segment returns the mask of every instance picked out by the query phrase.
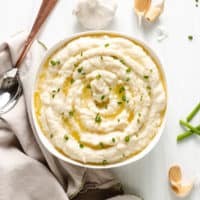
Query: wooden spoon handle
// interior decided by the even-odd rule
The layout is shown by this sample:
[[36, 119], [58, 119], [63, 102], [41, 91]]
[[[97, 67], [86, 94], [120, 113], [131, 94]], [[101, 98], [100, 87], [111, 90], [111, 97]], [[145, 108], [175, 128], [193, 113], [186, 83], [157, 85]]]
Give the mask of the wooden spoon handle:
[[15, 67], [17, 67], [18, 68], [23, 61], [34, 40], [41, 27], [48, 16], [52, 10], [55, 6], [57, 2], [57, 0], [43, 0], [42, 3], [42, 4], [37, 15], [37, 17], [33, 25], [30, 33], [26, 41], [22, 51], [16, 63]]

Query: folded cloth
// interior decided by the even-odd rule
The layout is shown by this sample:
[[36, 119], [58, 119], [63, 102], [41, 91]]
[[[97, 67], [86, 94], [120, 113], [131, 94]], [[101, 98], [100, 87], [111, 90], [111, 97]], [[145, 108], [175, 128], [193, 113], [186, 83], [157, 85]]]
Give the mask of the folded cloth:
[[[79, 167], [68, 164], [56, 158], [45, 149], [39, 139], [32, 125], [32, 120], [30, 112], [30, 106], [26, 106], [31, 104], [31, 89], [33, 86], [33, 78], [35, 75], [40, 62], [45, 52], [44, 46], [37, 40], [32, 46], [27, 56], [20, 69], [20, 76], [23, 86], [24, 94], [12, 110], [2, 115], [0, 119], [0, 200], [42, 200], [46, 199], [51, 200], [65, 200], [69, 199], [84, 200], [102, 200], [112, 197], [112, 200], [137, 200], [136, 196], [116, 196], [123, 193], [121, 185], [113, 176], [111, 172], [107, 170], [93, 170]], [[12, 66], [13, 66], [17, 59], [27, 36], [27, 33], [21, 32], [0, 45], [0, 74], [6, 71]]]

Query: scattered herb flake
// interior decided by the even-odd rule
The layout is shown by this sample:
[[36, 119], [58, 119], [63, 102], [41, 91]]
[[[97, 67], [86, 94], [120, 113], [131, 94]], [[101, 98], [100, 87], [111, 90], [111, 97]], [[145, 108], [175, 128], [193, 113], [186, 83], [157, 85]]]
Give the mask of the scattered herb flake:
[[83, 69], [83, 67], [81, 67], [77, 69], [78, 73], [81, 73]]
[[74, 64], [74, 67], [77, 68], [78, 66], [78, 64]]
[[130, 79], [128, 76], [126, 79], [127, 83]]
[[50, 134], [50, 138], [53, 138], [54, 135], [52, 134]]
[[106, 48], [110, 46], [110, 45], [111, 44], [107, 43], [103, 46]]
[[120, 62], [124, 65], [126, 65], [125, 61], [121, 59]]
[[143, 95], [140, 96], [140, 101], [144, 100], [143, 99]]
[[80, 55], [83, 56], [83, 52], [81, 51]]
[[95, 118], [95, 122], [97, 123], [101, 123], [102, 120], [100, 114], [98, 112]]
[[104, 144], [101, 142], [100, 141], [99, 146], [102, 148], [104, 148]]
[[71, 80], [70, 80], [71, 85], [72, 84], [76, 81], [72, 78]]
[[104, 165], [108, 164], [107, 160], [103, 160], [102, 163]]
[[138, 117], [137, 122], [138, 123], [140, 123], [140, 119]]
[[67, 141], [69, 139], [68, 135], [65, 134], [64, 136], [64, 140]]
[[72, 116], [74, 115], [74, 111], [69, 111], [69, 116], [73, 117]]
[[117, 120], [119, 124], [120, 120], [120, 119]]
[[115, 143], [116, 139], [115, 141], [115, 138], [112, 138], [112, 142]]
[[80, 148], [84, 148], [84, 146], [81, 142], [79, 145]]
[[103, 61], [103, 56], [100, 56], [101, 61]]
[[126, 101], [127, 100], [125, 95], [123, 95], [122, 98], [123, 101]]
[[131, 72], [131, 68], [129, 67], [130, 68], [126, 69], [126, 72], [129, 73]]
[[149, 86], [146, 87], [148, 88], [146, 89], [151, 90], [151, 87]]
[[56, 60], [51, 60], [50, 62], [52, 66], [59, 65], [60, 63], [60, 61], [59, 60], [55, 61]]
[[116, 103], [119, 105], [121, 105], [123, 103], [120, 101]]
[[86, 87], [88, 89], [92, 88], [91, 87], [89, 83]]
[[128, 143], [130, 140], [130, 136], [128, 135], [127, 135], [124, 140], [126, 140], [124, 141]]
[[101, 77], [101, 74], [99, 74], [95, 77], [98, 79], [102, 78]]
[[189, 35], [188, 38], [188, 40], [192, 41], [193, 40], [193, 36], [191, 35]]
[[125, 87], [123, 86], [121, 86], [119, 90], [119, 93], [121, 93], [125, 91]]
[[138, 116], [141, 117], [141, 113], [139, 111]]
[[101, 97], [101, 99], [102, 101], [105, 97], [103, 94]]
[[144, 75], [143, 77], [144, 79], [148, 79], [150, 77], [148, 75]]

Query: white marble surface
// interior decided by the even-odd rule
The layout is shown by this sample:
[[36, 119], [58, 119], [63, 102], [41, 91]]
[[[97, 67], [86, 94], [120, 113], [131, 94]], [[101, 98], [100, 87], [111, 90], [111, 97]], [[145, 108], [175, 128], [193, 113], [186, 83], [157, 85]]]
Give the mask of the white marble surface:
[[[191, 200], [199, 200], [200, 196], [200, 138], [196, 137], [192, 137], [179, 144], [176, 143], [176, 135], [182, 131], [178, 123], [179, 119], [184, 117], [200, 99], [200, 6], [195, 8], [195, 0], [166, 0], [166, 6], [165, 11], [159, 21], [152, 25], [144, 24], [140, 29], [137, 25], [136, 17], [133, 12], [133, 0], [118, 0], [119, 5], [114, 22], [106, 29], [127, 33], [144, 41], [155, 50], [161, 59], [167, 76], [169, 93], [169, 109], [167, 122], [162, 139], [154, 150], [146, 157], [142, 160], [127, 166], [113, 170], [121, 180], [127, 192], [139, 194], [146, 200], [176, 200], [174, 194], [170, 192], [167, 179], [167, 174], [169, 166], [174, 163], [179, 163], [184, 167], [186, 174], [190, 177], [199, 176], [195, 189], [190, 196], [185, 199]], [[40, 6], [41, 0], [0, 0], [0, 41], [22, 29], [30, 29], [32, 23]], [[49, 47], [61, 39], [74, 33], [86, 30], [80, 26], [72, 14], [72, 9], [76, 1], [70, 0], [60, 0], [57, 6], [43, 28], [39, 37], [45, 44]], [[169, 35], [167, 39], [161, 42], [157, 42], [156, 31], [160, 25], [164, 26]], [[194, 40], [191, 43], [187, 38], [190, 34], [194, 36]], [[200, 114], [195, 121], [200, 123]]]

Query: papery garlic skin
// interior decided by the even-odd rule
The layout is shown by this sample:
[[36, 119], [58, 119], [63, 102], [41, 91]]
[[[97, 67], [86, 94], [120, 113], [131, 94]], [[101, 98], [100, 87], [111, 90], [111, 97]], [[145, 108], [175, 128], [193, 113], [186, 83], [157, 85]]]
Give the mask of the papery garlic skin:
[[112, 20], [115, 14], [117, 7], [117, 5], [116, 0], [79, 0], [77, 3], [77, 4], [73, 11], [73, 14], [76, 15], [76, 16], [78, 20], [85, 28], [90, 29], [102, 29], [106, 27]]
[[145, 19], [150, 22], [154, 22], [155, 20], [159, 18], [159, 17], [162, 13], [164, 9], [164, 5], [165, 1], [163, 0], [162, 3], [159, 4], [154, 6], [151, 6], [148, 11], [147, 11], [145, 15]]

